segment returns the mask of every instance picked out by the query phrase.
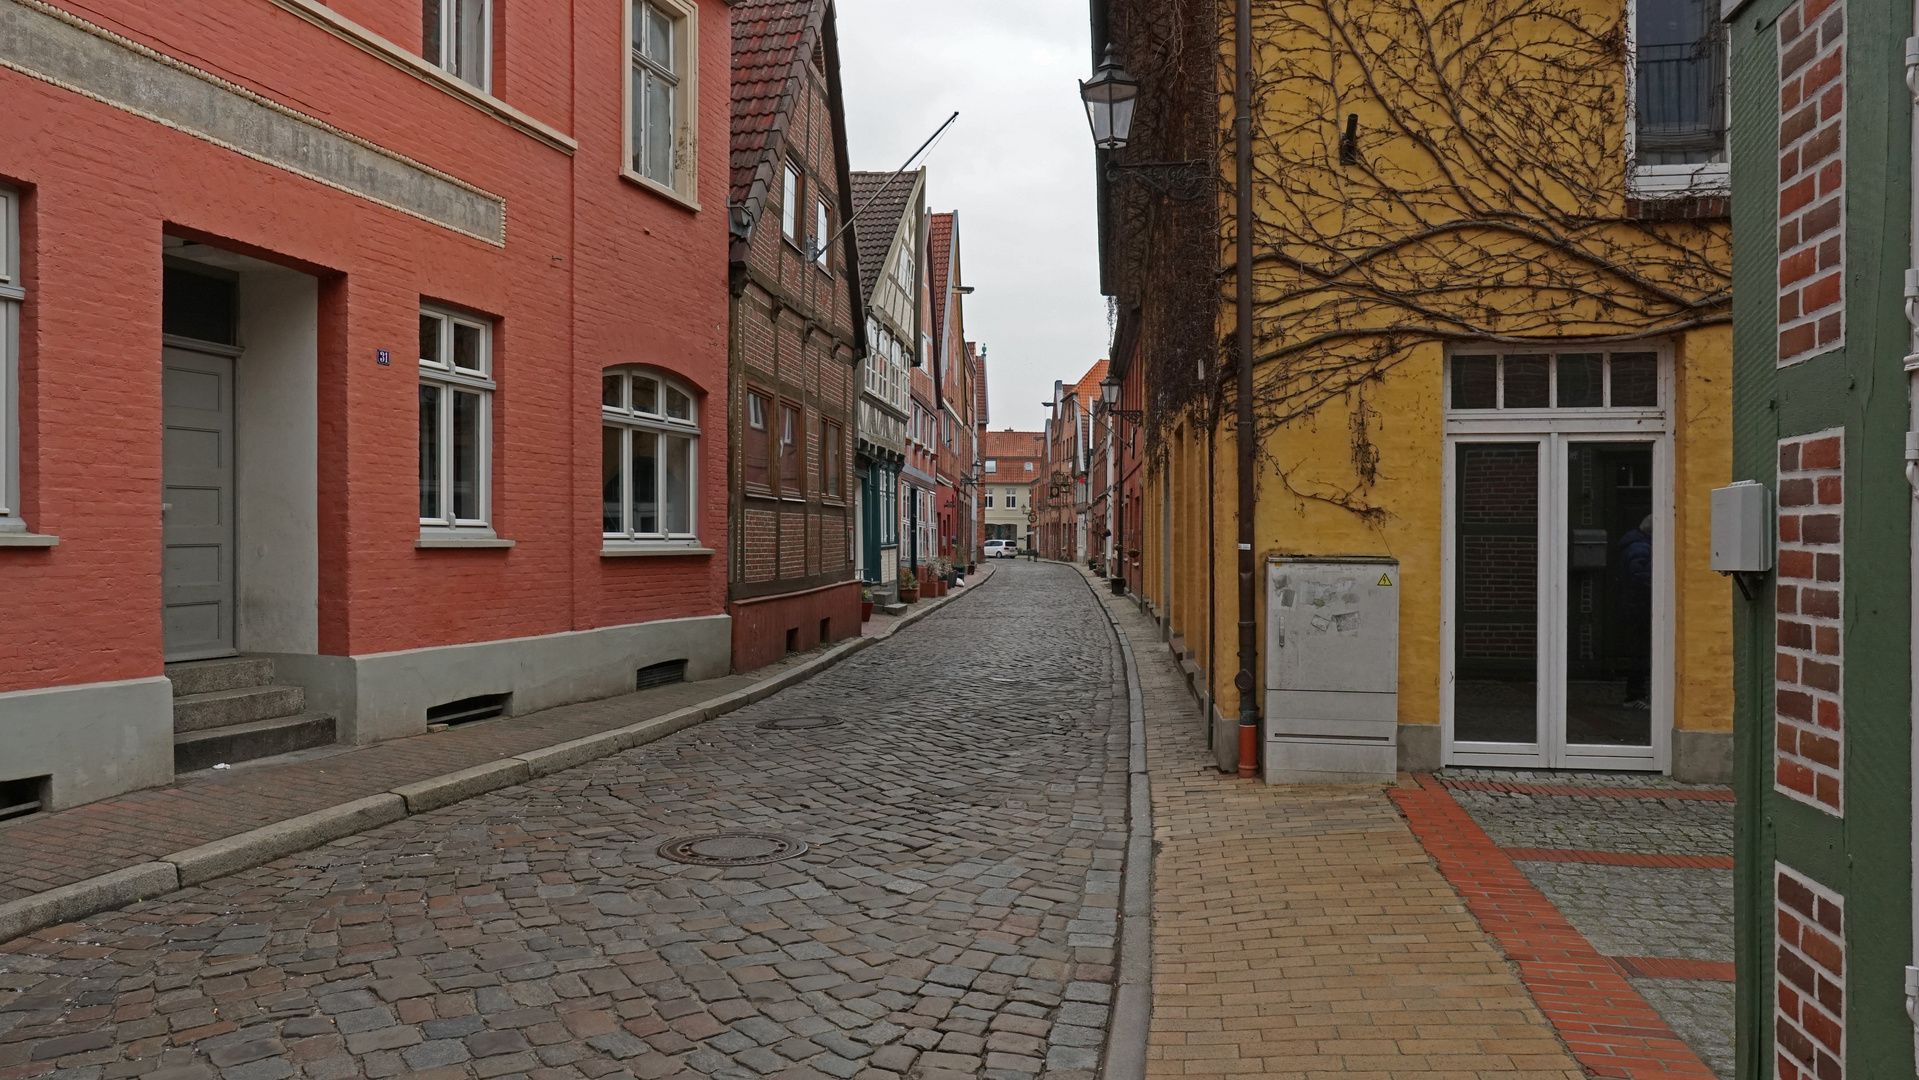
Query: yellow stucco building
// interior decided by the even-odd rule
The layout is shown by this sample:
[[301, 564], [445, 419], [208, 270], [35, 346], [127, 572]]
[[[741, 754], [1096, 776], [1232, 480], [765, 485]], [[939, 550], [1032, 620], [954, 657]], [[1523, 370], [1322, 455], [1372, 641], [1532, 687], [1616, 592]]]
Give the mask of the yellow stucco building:
[[[1710, 489], [1730, 482], [1731, 346], [1724, 42], [1706, 0], [1490, 0], [1467, 9], [1425, 0], [1254, 0], [1250, 75], [1259, 655], [1255, 669], [1269, 779], [1338, 774], [1321, 747], [1389, 738], [1401, 769], [1463, 765], [1663, 771], [1698, 781], [1731, 777], [1730, 583], [1710, 570]], [[1113, 0], [1095, 13], [1095, 46], [1141, 84], [1131, 139], [1107, 153], [1102, 189], [1103, 277], [1121, 312], [1112, 369], [1136, 402], [1152, 459], [1138, 500], [1140, 553], [1133, 581], [1212, 709], [1221, 766], [1234, 764], [1238, 632], [1234, 383], [1238, 363], [1233, 9]], [[1316, 696], [1316, 678], [1382, 692], [1394, 724], [1286, 727], [1293, 712], [1348, 708]], [[1326, 579], [1317, 618], [1296, 572], [1329, 561], [1372, 567], [1359, 585], [1391, 587], [1398, 614], [1387, 652], [1350, 569]], [[1319, 632], [1353, 658], [1271, 677], [1284, 650]], [[1212, 176], [1201, 197], [1150, 175], [1174, 161], [1202, 162]], [[1369, 680], [1365, 664], [1396, 666], [1396, 677]]]

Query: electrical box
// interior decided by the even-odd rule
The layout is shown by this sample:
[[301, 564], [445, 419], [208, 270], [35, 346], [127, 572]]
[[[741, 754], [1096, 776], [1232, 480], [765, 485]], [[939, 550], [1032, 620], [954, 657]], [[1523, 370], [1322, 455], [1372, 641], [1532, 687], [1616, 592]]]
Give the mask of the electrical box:
[[1571, 530], [1570, 568], [1576, 570], [1595, 570], [1607, 568], [1609, 546], [1608, 534], [1605, 529], [1575, 528]]
[[1711, 569], [1720, 572], [1765, 572], [1773, 567], [1773, 521], [1770, 490], [1763, 485], [1749, 480], [1712, 490], [1711, 497]]
[[1331, 782], [1392, 782], [1397, 774], [1397, 712], [1399, 609], [1399, 569], [1395, 560], [1374, 558], [1285, 558], [1270, 560], [1267, 575], [1267, 660], [1264, 726], [1265, 777], [1268, 783]]

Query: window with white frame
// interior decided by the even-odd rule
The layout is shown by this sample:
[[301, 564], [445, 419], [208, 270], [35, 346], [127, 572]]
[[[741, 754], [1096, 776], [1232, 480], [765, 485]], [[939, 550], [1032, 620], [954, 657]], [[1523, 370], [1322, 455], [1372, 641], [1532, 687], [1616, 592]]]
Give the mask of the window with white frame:
[[1017, 489], [1013, 488], [1005, 489], [1005, 507], [1008, 509], [1016, 509], [1018, 504], [1017, 493]]
[[983, 505], [985, 509], [995, 509], [994, 494], [989, 490], [983, 494]]
[[824, 198], [816, 198], [815, 206], [814, 236], [812, 244], [816, 266], [830, 272], [832, 265], [829, 255], [829, 242], [832, 234], [830, 206]]
[[797, 246], [800, 242], [803, 225], [803, 216], [801, 203], [802, 183], [802, 174], [796, 163], [788, 159], [784, 165], [782, 196], [782, 234], [790, 242]]
[[27, 531], [19, 507], [18, 429], [18, 346], [22, 306], [25, 296], [19, 245], [19, 201], [16, 191], [0, 186], [0, 533]]
[[1548, 353], [1457, 353], [1448, 358], [1448, 406], [1449, 411], [1564, 410], [1658, 409], [1662, 405], [1660, 355], [1643, 347], [1633, 350]]
[[457, 78], [483, 91], [490, 91], [492, 0], [423, 0], [423, 55], [426, 60]]
[[997, 473], [997, 459], [986, 459], [984, 462], [984, 471], [988, 474], [993, 474]]
[[629, 165], [630, 172], [688, 198], [692, 196], [690, 163], [681, 159], [693, 142], [680, 136], [691, 124], [693, 107], [690, 70], [695, 54], [690, 45], [693, 11], [661, 0], [630, 0], [629, 15], [630, 76], [628, 83]]
[[419, 517], [423, 529], [490, 531], [491, 405], [496, 385], [492, 377], [489, 323], [445, 310], [422, 309], [419, 319]]
[[1728, 45], [1726, 27], [1719, 21], [1719, 0], [1631, 0], [1630, 92], [1631, 118], [1628, 128], [1634, 187], [1642, 192], [1721, 190], [1728, 176]]
[[1034, 471], [1035, 467], [1034, 462], [1030, 461], [1026, 461], [1024, 464], [1024, 471], [1030, 473]]
[[619, 367], [603, 371], [602, 424], [603, 536], [610, 541], [645, 542], [695, 542], [697, 538], [699, 420], [695, 395], [666, 375], [644, 367]]

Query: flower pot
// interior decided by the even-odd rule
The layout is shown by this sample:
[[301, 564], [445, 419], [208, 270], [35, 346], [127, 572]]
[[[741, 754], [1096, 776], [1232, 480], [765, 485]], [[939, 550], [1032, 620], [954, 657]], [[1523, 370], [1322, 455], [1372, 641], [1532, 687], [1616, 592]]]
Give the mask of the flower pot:
[[873, 601], [861, 601], [862, 622], [869, 621], [872, 617], [875, 605]]
[[920, 598], [920, 588], [917, 581], [906, 581], [901, 584], [899, 590], [899, 598], [902, 603], [911, 604], [917, 603]]

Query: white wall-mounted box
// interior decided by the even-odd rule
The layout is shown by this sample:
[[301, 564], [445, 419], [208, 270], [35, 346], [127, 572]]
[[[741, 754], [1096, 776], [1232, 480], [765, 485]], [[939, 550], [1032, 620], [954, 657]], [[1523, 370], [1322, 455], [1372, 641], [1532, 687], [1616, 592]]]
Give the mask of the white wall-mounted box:
[[1265, 711], [1265, 777], [1268, 783], [1394, 781], [1397, 768], [1397, 656], [1399, 629], [1399, 571], [1396, 560], [1360, 557], [1306, 558], [1278, 557], [1269, 560], [1267, 578], [1267, 653]]
[[1773, 520], [1770, 490], [1762, 484], [1748, 480], [1713, 490], [1711, 494], [1711, 569], [1720, 572], [1765, 572], [1773, 567]]

